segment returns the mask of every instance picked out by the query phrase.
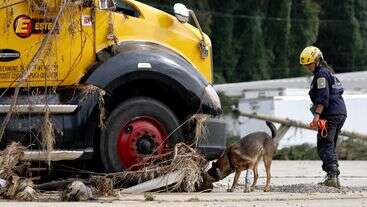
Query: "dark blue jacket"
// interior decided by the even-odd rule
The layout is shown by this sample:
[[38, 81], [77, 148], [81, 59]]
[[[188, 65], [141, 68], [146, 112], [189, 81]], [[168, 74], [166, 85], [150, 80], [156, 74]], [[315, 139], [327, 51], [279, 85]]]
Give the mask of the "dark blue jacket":
[[343, 86], [339, 80], [326, 68], [322, 67], [316, 67], [314, 71], [314, 77], [311, 84], [309, 95], [314, 106], [313, 108], [320, 104], [324, 106], [324, 109], [320, 117], [327, 117], [331, 115], [347, 115], [347, 113], [344, 101], [342, 95], [344, 91]]

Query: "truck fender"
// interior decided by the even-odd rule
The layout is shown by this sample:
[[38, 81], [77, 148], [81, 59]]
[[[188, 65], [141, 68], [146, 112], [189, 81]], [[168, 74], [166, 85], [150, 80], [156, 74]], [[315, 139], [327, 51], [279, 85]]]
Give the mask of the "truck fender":
[[97, 67], [94, 71], [92, 71], [86, 79], [85, 84], [91, 84], [103, 89], [110, 93], [111, 93], [117, 88], [130, 81], [146, 78], [151, 79], [158, 79], [161, 81], [170, 81], [169, 85], [174, 88], [178, 85], [178, 87], [183, 88], [186, 96], [190, 99], [199, 99], [199, 102], [204, 105], [204, 107], [211, 111], [220, 111], [220, 109], [214, 109], [208, 98], [203, 96], [205, 89], [209, 84], [197, 70], [187, 61], [181, 56], [173, 51], [158, 44], [143, 42], [125, 42], [116, 47], [117, 55], [110, 58]]

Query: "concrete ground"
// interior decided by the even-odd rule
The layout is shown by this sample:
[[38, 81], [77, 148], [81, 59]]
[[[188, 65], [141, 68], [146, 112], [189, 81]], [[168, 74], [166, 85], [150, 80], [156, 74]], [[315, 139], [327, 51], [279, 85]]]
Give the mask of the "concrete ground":
[[[296, 184], [315, 184], [319, 182], [324, 178], [326, 174], [322, 171], [321, 166], [321, 161], [273, 161], [271, 173], [272, 173], [272, 185], [275, 186], [287, 185]], [[340, 180], [342, 185], [349, 187], [367, 187], [367, 161], [339, 161], [340, 169]], [[262, 163], [259, 163], [259, 176], [258, 185], [264, 185], [266, 176], [264, 167]], [[233, 178], [233, 174], [224, 179], [216, 185], [227, 185], [232, 184]], [[246, 173], [242, 172], [240, 180], [240, 183], [244, 184], [244, 177]]]
[[111, 199], [102, 199], [97, 201], [73, 203], [69, 202], [26, 202], [0, 201], [0, 206], [25, 206], [29, 207], [38, 206], [51, 206], [55, 207], [68, 206], [88, 207], [107, 206], [111, 207], [118, 206], [173, 206], [177, 207], [184, 206], [325, 206], [329, 207], [348, 206], [367, 206], [367, 161], [346, 161], [340, 162], [341, 174], [341, 182], [344, 187], [339, 190], [324, 187], [320, 187], [317, 183], [324, 178], [324, 174], [321, 170], [321, 162], [317, 161], [274, 161], [272, 167], [272, 192], [266, 193], [262, 192], [261, 188], [265, 180], [265, 173], [262, 163], [259, 170], [260, 177], [259, 180], [259, 187], [254, 192], [248, 193], [243, 193], [243, 187], [244, 179], [240, 178], [240, 185], [236, 191], [232, 193], [227, 193], [226, 189], [231, 183], [233, 179], [233, 175], [215, 184], [215, 188], [213, 192], [209, 193], [168, 193], [154, 194], [155, 200], [150, 202], [145, 201], [143, 194], [135, 195], [130, 195], [120, 194], [117, 198]]

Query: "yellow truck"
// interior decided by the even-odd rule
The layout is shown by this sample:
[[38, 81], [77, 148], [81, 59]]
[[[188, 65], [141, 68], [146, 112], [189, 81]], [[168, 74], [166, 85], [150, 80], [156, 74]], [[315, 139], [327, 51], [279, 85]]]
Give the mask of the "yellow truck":
[[[55, 144], [53, 153], [66, 153], [64, 157], [48, 156], [54, 161], [62, 159], [92, 160], [106, 171], [120, 171], [131, 167], [141, 162], [144, 157], [165, 152], [166, 148], [179, 141], [191, 141], [182, 139], [190, 136], [192, 129], [184, 122], [194, 114], [199, 113], [216, 116], [221, 113], [221, 105], [217, 94], [211, 85], [213, 73], [211, 41], [207, 35], [203, 33], [193, 11], [188, 9], [182, 4], [175, 4], [172, 15], [134, 0], [0, 0], [0, 118], [6, 126], [0, 145], [2, 149], [12, 141], [18, 141], [29, 148], [28, 157], [42, 154], [42, 138], [45, 113], [49, 113], [51, 123], [54, 129]], [[201, 146], [210, 157], [217, 155], [224, 147], [224, 124], [213, 119], [207, 122], [208, 132], [207, 142]], [[105, 126], [100, 128], [102, 109], [106, 111], [103, 122]], [[7, 122], [5, 117], [10, 114], [11, 118]], [[193, 23], [189, 25], [190, 17]]]

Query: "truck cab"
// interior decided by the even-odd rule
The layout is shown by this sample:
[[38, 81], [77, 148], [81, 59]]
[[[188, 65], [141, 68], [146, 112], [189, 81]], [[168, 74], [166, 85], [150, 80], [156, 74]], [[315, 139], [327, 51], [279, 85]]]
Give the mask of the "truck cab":
[[[175, 5], [174, 16], [134, 0], [90, 0], [68, 1], [40, 0], [30, 1], [0, 0], [0, 22], [3, 26], [0, 30], [0, 118], [2, 125], [0, 143], [2, 149], [11, 142], [17, 141], [30, 148], [26, 155], [30, 160], [39, 160], [48, 159], [52, 161], [82, 159], [99, 159], [103, 170], [109, 172], [129, 169], [138, 164], [146, 157], [164, 153], [177, 142], [191, 142], [186, 138], [192, 136], [193, 128], [187, 121], [195, 114], [205, 114], [214, 117], [221, 113], [220, 101], [211, 84], [213, 73], [211, 43], [209, 37], [202, 32], [194, 13], [181, 4]], [[203, 151], [213, 158], [223, 150], [225, 143], [225, 127], [223, 123], [213, 118], [205, 123], [208, 128], [207, 139], [202, 145]], [[52, 149], [45, 149], [47, 137], [54, 142]], [[195, 19], [195, 26], [188, 23], [190, 15]], [[58, 158], [51, 153], [65, 153], [62, 158]]]

